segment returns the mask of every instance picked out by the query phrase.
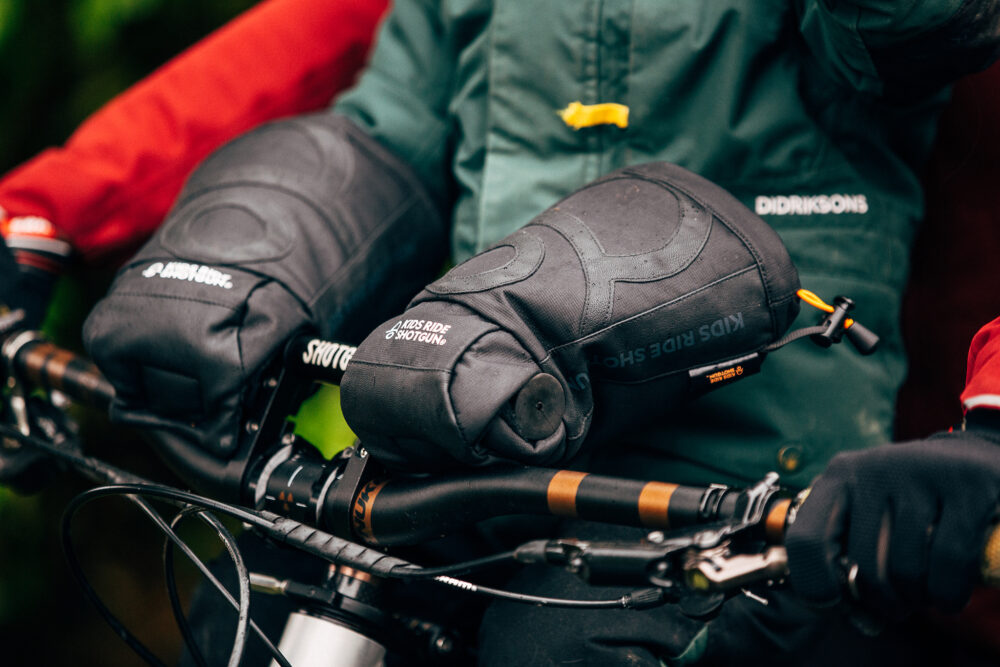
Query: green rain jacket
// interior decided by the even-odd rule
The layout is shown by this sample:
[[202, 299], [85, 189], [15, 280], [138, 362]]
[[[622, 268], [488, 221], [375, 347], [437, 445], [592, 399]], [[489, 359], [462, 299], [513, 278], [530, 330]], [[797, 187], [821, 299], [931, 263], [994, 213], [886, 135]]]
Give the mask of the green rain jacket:
[[[802, 341], [771, 355], [760, 374], [712, 394], [677, 412], [665, 404], [658, 431], [626, 439], [594, 463], [606, 472], [651, 474], [675, 482], [745, 482], [779, 469], [786, 484], [805, 486], [836, 450], [874, 445], [890, 438], [896, 392], [906, 372], [899, 327], [900, 298], [908, 272], [909, 249], [923, 208], [917, 170], [929, 149], [945, 81], [984, 50], [968, 34], [968, 3], [955, 0], [878, 0], [834, 3], [828, 0], [399, 0], [382, 27], [369, 69], [336, 106], [409, 163], [453, 212], [452, 255], [459, 262], [522, 226], [552, 203], [605, 173], [625, 165], [660, 160], [679, 164], [725, 187], [779, 231], [799, 269], [803, 285], [828, 299], [841, 293], [856, 299], [858, 318], [883, 337], [879, 353], [865, 359], [845, 345], [824, 351]], [[616, 124], [598, 123], [574, 129], [560, 113], [576, 101], [584, 105], [616, 104]], [[814, 324], [819, 312], [806, 306], [795, 325]], [[960, 30], [966, 30], [963, 54], [952, 53]]]

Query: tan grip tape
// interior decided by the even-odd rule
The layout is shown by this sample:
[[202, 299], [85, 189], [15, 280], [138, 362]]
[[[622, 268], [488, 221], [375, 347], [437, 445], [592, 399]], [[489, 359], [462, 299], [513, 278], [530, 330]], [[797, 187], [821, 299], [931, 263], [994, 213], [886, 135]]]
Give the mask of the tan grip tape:
[[986, 585], [992, 587], [1000, 587], [1000, 524], [994, 524], [984, 547], [981, 568], [982, 581]]
[[789, 512], [791, 505], [791, 499], [782, 499], [777, 502], [771, 507], [766, 516], [765, 523], [765, 535], [769, 543], [774, 544], [781, 544], [784, 539], [784, 535]]
[[547, 491], [547, 500], [549, 511], [553, 514], [560, 516], [577, 517], [576, 496], [580, 484], [587, 473], [563, 470], [556, 473], [549, 483]]
[[640, 522], [644, 527], [669, 528], [669, 508], [671, 496], [679, 485], [659, 482], [649, 482], [642, 488], [638, 501], [638, 509]]

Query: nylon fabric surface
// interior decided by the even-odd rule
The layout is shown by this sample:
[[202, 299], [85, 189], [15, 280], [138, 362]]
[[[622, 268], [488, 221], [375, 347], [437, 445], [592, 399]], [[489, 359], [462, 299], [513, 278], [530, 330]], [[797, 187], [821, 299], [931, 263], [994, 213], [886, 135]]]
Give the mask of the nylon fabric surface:
[[[542, 465], [566, 464], [587, 443], [618, 436], [694, 395], [684, 371], [753, 353], [782, 335], [798, 311], [798, 277], [781, 242], [769, 226], [718, 187], [678, 167], [658, 162], [617, 171], [560, 201], [522, 229], [428, 285], [404, 313], [382, 324], [362, 342], [348, 367], [342, 384], [345, 418], [370, 451], [381, 460], [397, 465], [440, 466], [450, 461], [476, 465], [505, 460]], [[517, 393], [540, 372], [554, 376], [566, 410], [555, 428], [536, 434], [516, 409]]]
[[320, 336], [355, 340], [408, 299], [417, 288], [436, 274], [444, 256], [424, 249], [442, 246], [445, 229], [435, 207], [407, 168], [343, 117], [325, 113], [268, 125], [227, 145], [201, 166], [188, 183], [172, 213], [153, 239], [121, 269], [107, 296], [96, 306], [84, 326], [84, 341], [99, 367], [116, 387], [111, 418], [128, 423], [171, 430], [222, 459], [232, 456], [242, 432], [241, 411], [262, 367], [295, 330], [312, 330]]

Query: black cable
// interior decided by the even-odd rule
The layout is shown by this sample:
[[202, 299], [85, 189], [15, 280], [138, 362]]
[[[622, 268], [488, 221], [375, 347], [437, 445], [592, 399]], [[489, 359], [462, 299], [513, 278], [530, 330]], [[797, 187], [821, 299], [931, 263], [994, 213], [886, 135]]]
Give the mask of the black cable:
[[[251, 525], [260, 525], [267, 522], [253, 514], [209, 499], [151, 483], [144, 479], [109, 465], [98, 459], [77, 453], [79, 443], [75, 439], [67, 441], [58, 446], [0, 423], [0, 433], [13, 437], [73, 466], [87, 477], [100, 483], [116, 482], [127, 488], [104, 487], [103, 492], [93, 489], [74, 498], [64, 512], [62, 526], [62, 540], [70, 570], [79, 583], [85, 595], [117, 634], [146, 662], [156, 665], [163, 665], [114, 615], [101, 600], [88, 581], [76, 556], [71, 537], [71, 519], [82, 505], [104, 495], [125, 495], [135, 502], [165, 533], [170, 541], [179, 546], [214, 585], [228, 595], [224, 588], [210, 573], [201, 561], [194, 555], [148, 503], [128, 494], [149, 495], [176, 503], [188, 503], [221, 511]], [[246, 620], [241, 609], [237, 640], [242, 654], [246, 639]], [[288, 663], [257, 627], [254, 631], [259, 635], [279, 663], [288, 667]], [[220, 538], [233, 556], [235, 543], [230, 546], [220, 532]], [[246, 605], [249, 605], [249, 578], [246, 574]]]
[[[119, 484], [100, 488], [85, 492], [93, 497], [116, 494], [142, 494], [162, 498], [177, 503], [199, 504], [260, 528], [280, 541], [293, 543], [300, 548], [335, 562], [342, 553], [337, 550], [323, 548], [328, 543], [347, 543], [340, 539], [286, 518], [268, 513], [264, 516], [254, 512], [168, 487], [152, 485]], [[449, 577], [440, 573], [465, 571], [510, 558], [510, 554], [500, 554], [465, 563], [428, 570], [399, 559], [384, 556], [385, 560], [397, 563], [388, 569], [378, 568], [379, 575], [405, 580], [433, 578], [440, 583], [490, 597], [541, 606], [600, 609], [635, 607], [638, 599], [641, 606], [648, 606], [647, 593], [643, 591], [609, 600], [576, 600], [553, 598], [515, 593], [481, 586]], [[297, 529], [288, 529], [292, 525], [300, 526], [306, 533], [306, 539], [288, 539]], [[358, 551], [370, 551], [367, 547], [347, 542]], [[278, 524], [284, 524], [283, 528], [275, 529]]]
[[[108, 494], [94, 494], [90, 490], [77, 496], [63, 515], [63, 545], [73, 572], [87, 596], [116, 633], [148, 663], [159, 667], [164, 664], [124, 626], [103, 602], [89, 583], [75, 554], [71, 539], [70, 528], [73, 516], [85, 503]], [[229, 667], [238, 667], [246, 645], [250, 601], [249, 576], [244, 562], [232, 535], [222, 526], [223, 532], [220, 536], [236, 565], [240, 587], [239, 618], [233, 650], [230, 655]], [[113, 495], [123, 495], [135, 504], [165, 533], [169, 542], [179, 547], [187, 556], [218, 588], [222, 586], [208, 570], [207, 566], [193, 552], [150, 504], [143, 499], [125, 492]], [[74, 502], [82, 496], [82, 502]], [[286, 662], [282, 667], [289, 667]]]
[[36, 448], [57, 459], [71, 464], [79, 473], [97, 483], [104, 484], [151, 484], [148, 480], [105, 463], [98, 459], [80, 454], [71, 450], [81, 448], [78, 439], [68, 437], [58, 446], [46, 440], [30, 435], [25, 435], [17, 429], [5, 424], [0, 423], [0, 434], [9, 437]]
[[[186, 618], [177, 588], [176, 579], [174, 572], [172, 543], [168, 539], [164, 539], [163, 558], [165, 583], [169, 600], [176, 624], [181, 634], [187, 649], [198, 667], [209, 667], [205, 658]], [[171, 527], [176, 528], [178, 518], [182, 515], [178, 513], [171, 522]]]
[[762, 348], [762, 352], [769, 352], [774, 351], [794, 341], [804, 337], [826, 332], [827, 327], [820, 325], [800, 328], [788, 333], [783, 337]]
[[[164, 542], [164, 564], [167, 572], [168, 590], [177, 623], [196, 661], [200, 664], [204, 664], [204, 659], [191, 632], [176, 592], [176, 587], [172, 564], [172, 549], [168, 548], [171, 542]], [[203, 521], [211, 521], [210, 525], [218, 531], [221, 527], [220, 539], [226, 536], [233, 541], [233, 547], [238, 549], [233, 536], [215, 516], [197, 507], [191, 507], [182, 509], [171, 523], [172, 528], [176, 526], [183, 517], [196, 512]], [[283, 667], [291, 667], [287, 660], [273, 643], [251, 618], [250, 627], [265, 646], [274, 659]], [[208, 581], [214, 585], [233, 607], [237, 609], [237, 603], [224, 587], [209, 573], [204, 573]]]
[[[635, 597], [628, 595], [616, 599], [595, 601], [552, 598], [514, 593], [477, 585], [443, 575], [442, 572], [466, 571], [514, 557], [511, 551], [442, 568], [425, 568], [390, 557], [385, 558], [400, 563], [386, 569], [378, 569], [378, 575], [404, 580], [420, 580], [432, 578], [441, 583], [491, 597], [541, 606], [584, 608], [627, 608], [633, 606], [633, 601], [644, 597], [645, 591]], [[341, 553], [336, 547], [332, 549], [326, 548], [329, 543], [339, 544], [345, 541], [289, 519], [278, 516], [273, 524], [269, 524], [264, 530], [286, 543], [290, 542], [311, 553], [335, 562]], [[305, 531], [305, 536], [294, 540], [287, 539], [298, 529], [283, 528], [274, 531], [274, 526], [279, 524], [298, 525]], [[350, 543], [359, 550], [372, 551], [366, 547]]]
[[594, 600], [578, 600], [548, 597], [517, 593], [483, 586], [445, 576], [439, 576], [434, 579], [440, 583], [469, 592], [483, 595], [497, 599], [539, 606], [564, 608], [585, 609], [605, 609], [644, 608], [658, 604], [663, 599], [662, 592], [657, 588], [655, 598], [651, 593], [652, 589], [639, 590], [616, 599]]
[[99, 497], [132, 494], [159, 498], [181, 507], [188, 505], [193, 505], [229, 516], [240, 521], [266, 530], [272, 527], [272, 521], [254, 511], [167, 486], [147, 482], [142, 484], [132, 483], [112, 484], [87, 490], [71, 500], [65, 512], [75, 512], [81, 504], [88, 502]]
[[124, 626], [103, 602], [90, 584], [77, 557], [72, 543], [71, 528], [72, 515], [68, 510], [63, 513], [61, 528], [61, 536], [63, 549], [71, 572], [83, 591], [85, 596], [93, 604], [100, 614], [118, 636], [148, 664], [158, 667], [167, 667], [143, 643]]
[[[241, 519], [251, 519], [254, 524], [267, 524], [267, 522], [251, 512], [192, 494], [162, 486], [125, 484], [99, 487], [84, 492], [72, 499], [63, 514], [63, 541], [71, 567], [85, 594], [115, 631], [131, 646], [135, 648], [128, 638], [132, 637], [142, 650], [136, 649], [140, 656], [152, 664], [162, 665], [121, 623], [106, 607], [89, 584], [75, 557], [70, 538], [69, 530], [72, 519], [83, 505], [101, 497], [123, 495], [138, 502], [171, 541], [181, 549], [202, 573], [227, 599], [234, 608], [239, 609], [240, 605], [210, 571], [201, 559], [196, 556], [162, 518], [143, 500], [131, 496], [149, 495], [170, 501], [195, 505], [202, 503], [212, 506], [218, 506], [219, 511]], [[289, 663], [256, 625], [251, 620], [250, 624], [278, 663], [284, 667], [290, 667]], [[249, 574], [245, 577], [247, 604], [249, 599]]]
[[515, 551], [508, 551], [451, 565], [430, 568], [413, 565], [412, 573], [405, 568], [398, 568], [392, 571], [392, 575], [408, 579], [434, 579], [440, 576], [459, 576], [471, 573], [507, 561], [515, 561]]
[[[109, 487], [100, 487], [82, 493], [75, 497], [63, 513], [62, 522], [62, 544], [70, 569], [87, 598], [119, 637], [147, 663], [159, 667], [166, 667], [110, 610], [90, 584], [73, 547], [71, 529], [73, 518], [82, 506], [97, 498], [109, 495], [124, 495], [137, 505], [152, 520], [159, 525], [166, 535], [184, 550], [190, 551], [177, 534], [172, 531], [167, 523], [146, 501], [131, 494], [136, 493], [134, 489], [124, 492], [103, 492]], [[187, 555], [197, 565], [207, 570], [207, 566], [192, 552]], [[247, 602], [249, 602], [249, 586], [247, 592]]]
[[[208, 664], [192, 631], [185, 614], [178, 593], [173, 564], [173, 552], [172, 543], [165, 538], [162, 556], [163, 560], [165, 583], [175, 621], [187, 647], [198, 667], [208, 667]], [[187, 515], [189, 508], [183, 508], [171, 521], [171, 528], [176, 529], [180, 518]], [[220, 541], [225, 538], [220, 534]]]
[[[176, 535], [176, 525], [188, 514], [193, 513], [215, 530], [230, 556], [236, 569], [239, 594], [238, 619], [233, 648], [230, 653], [228, 667], [238, 667], [246, 648], [248, 627], [250, 619], [250, 596], [249, 575], [245, 562], [233, 536], [217, 518], [201, 509], [193, 506], [181, 510], [170, 523], [165, 541], [163, 555], [168, 592], [175, 618], [188, 645], [200, 665], [207, 666], [187, 623], [180, 604], [173, 575], [172, 560], [173, 547], [178, 545], [170, 535]], [[184, 553], [205, 574], [211, 573], [201, 560], [196, 557], [186, 543], [180, 541], [179, 545]], [[217, 587], [221, 587], [220, 581]]]
[[[513, 558], [513, 553], [509, 552], [440, 568], [424, 568], [410, 563], [379, 571], [379, 575], [405, 580], [426, 579], [430, 577], [441, 583], [491, 597], [530, 604], [544, 606], [600, 609], [601, 608], [627, 608], [633, 605], [633, 596], [627, 595], [616, 599], [595, 601], [552, 598], [514, 593], [477, 585], [446, 576], [442, 572], [468, 571], [502, 560]], [[323, 548], [324, 538], [315, 539], [323, 532], [298, 524], [307, 530], [308, 538], [293, 542], [301, 548], [311, 547], [307, 551], [336, 562], [337, 551], [329, 552]], [[258, 525], [266, 524], [265, 531], [271, 533], [272, 524], [268, 523], [267, 519], [254, 515], [258, 520]], [[158, 493], [190, 496], [194, 495], [167, 489], [159, 489]], [[274, 523], [295, 524], [299, 523], [282, 517]], [[290, 531], [285, 529], [280, 532], [287, 538]], [[325, 536], [331, 540], [342, 541], [332, 536]], [[360, 549], [369, 550], [359, 545], [353, 545]], [[119, 485], [121, 489], [130, 485]]]

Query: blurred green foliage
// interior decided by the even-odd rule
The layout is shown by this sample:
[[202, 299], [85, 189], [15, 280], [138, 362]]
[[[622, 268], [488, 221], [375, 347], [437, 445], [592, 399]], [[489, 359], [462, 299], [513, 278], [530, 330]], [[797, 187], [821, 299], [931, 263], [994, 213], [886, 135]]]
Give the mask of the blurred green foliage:
[[[46, 147], [61, 144], [84, 119], [106, 101], [239, 12], [255, 4], [258, 0], [0, 0], [0, 172], [5, 172]], [[85, 486], [72, 475], [63, 475], [39, 496], [21, 497], [0, 487], [0, 642], [13, 649], [6, 654], [22, 657], [9, 664], [109, 666], [136, 664], [137, 659], [87, 604], [65, 566], [58, 540], [59, 517], [69, 498]], [[106, 601], [168, 664], [175, 661], [180, 648], [157, 566], [161, 540], [133, 510], [111, 503], [83, 518], [75, 533], [85, 568], [97, 582]], [[74, 346], [85, 309], [99, 296], [108, 276], [77, 276], [62, 282], [46, 328], [64, 345]], [[161, 469], [139, 441], [108, 437], [102, 420], [84, 418], [89, 441], [104, 447], [94, 453], [136, 472], [155, 478]]]
[[46, 146], [63, 143], [74, 128], [89, 114], [114, 95], [239, 12], [255, 4], [257, 0], [0, 0], [0, 171], [6, 171]]

